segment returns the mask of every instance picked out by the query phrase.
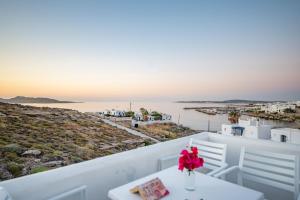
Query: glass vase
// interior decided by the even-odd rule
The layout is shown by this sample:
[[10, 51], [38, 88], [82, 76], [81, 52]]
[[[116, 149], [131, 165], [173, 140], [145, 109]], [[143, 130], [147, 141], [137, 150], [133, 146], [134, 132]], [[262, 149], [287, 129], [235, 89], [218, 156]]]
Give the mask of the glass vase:
[[196, 180], [195, 172], [193, 171], [185, 170], [184, 177], [185, 181], [184, 179], [184, 186], [186, 190], [190, 191], [194, 191], [195, 189], [195, 178]]

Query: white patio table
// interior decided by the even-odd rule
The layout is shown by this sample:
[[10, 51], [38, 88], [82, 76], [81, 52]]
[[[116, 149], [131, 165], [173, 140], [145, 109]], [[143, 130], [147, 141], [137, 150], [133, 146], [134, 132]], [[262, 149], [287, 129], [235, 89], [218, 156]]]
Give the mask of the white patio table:
[[215, 178], [196, 172], [196, 191], [188, 191], [184, 189], [184, 174], [176, 168], [178, 167], [175, 166], [158, 172], [148, 176], [134, 181], [122, 186], [116, 188], [109, 191], [108, 197], [113, 200], [141, 200], [140, 196], [136, 194], [132, 194], [129, 190], [134, 187], [150, 180], [157, 177], [160, 178], [163, 183], [169, 191], [170, 193], [169, 195], [163, 198], [163, 200], [229, 200], [263, 200], [264, 198], [263, 193], [234, 184]]

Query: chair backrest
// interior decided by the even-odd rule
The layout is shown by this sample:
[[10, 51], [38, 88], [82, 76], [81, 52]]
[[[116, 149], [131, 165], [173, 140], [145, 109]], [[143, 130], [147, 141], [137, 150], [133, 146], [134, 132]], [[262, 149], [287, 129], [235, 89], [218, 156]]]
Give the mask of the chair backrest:
[[198, 148], [199, 152], [199, 156], [203, 158], [204, 160], [204, 165], [205, 167], [213, 170], [217, 169], [222, 166], [223, 166], [226, 161], [226, 158], [227, 144], [223, 144], [210, 142], [201, 140], [196, 140], [198, 139], [191, 138], [189, 144], [190, 147], [193, 146]]
[[47, 200], [84, 200], [88, 199], [86, 197], [86, 188], [88, 187], [84, 186], [80, 186], [80, 187], [67, 191], [56, 196], [49, 199]]
[[299, 191], [299, 165], [298, 156], [294, 155], [281, 154], [272, 152], [263, 151], [246, 149], [245, 147], [242, 147], [240, 157], [239, 168], [242, 170], [240, 175], [244, 179], [268, 185], [289, 191], [294, 192], [295, 198], [296, 199], [298, 195]]

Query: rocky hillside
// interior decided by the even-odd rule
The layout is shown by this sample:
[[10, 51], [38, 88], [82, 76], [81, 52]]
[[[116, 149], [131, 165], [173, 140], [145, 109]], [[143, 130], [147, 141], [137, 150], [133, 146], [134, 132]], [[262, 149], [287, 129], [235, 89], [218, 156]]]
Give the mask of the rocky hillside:
[[140, 126], [136, 128], [131, 126], [131, 121], [127, 121], [123, 120], [118, 122], [117, 123], [128, 128], [130, 128], [140, 132], [148, 136], [156, 139], [160, 141], [166, 141], [174, 139], [191, 135], [201, 132], [202, 131], [197, 131], [184, 126], [169, 122], [167, 123], [156, 123], [149, 125], [140, 125]]
[[38, 172], [87, 160], [151, 144], [151, 141], [146, 140], [106, 124], [96, 117], [91, 115], [72, 110], [51, 108], [42, 108], [12, 104], [0, 103], [0, 181]]

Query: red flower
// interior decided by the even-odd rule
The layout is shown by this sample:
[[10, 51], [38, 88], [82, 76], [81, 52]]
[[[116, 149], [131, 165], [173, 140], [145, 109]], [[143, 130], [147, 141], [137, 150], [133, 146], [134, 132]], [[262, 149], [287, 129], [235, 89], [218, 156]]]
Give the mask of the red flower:
[[195, 169], [203, 166], [204, 161], [202, 158], [198, 157], [198, 151], [197, 147], [191, 147], [191, 152], [190, 152], [187, 150], [182, 150], [181, 155], [179, 159], [178, 168], [179, 170], [183, 171], [184, 167], [185, 168], [190, 171], [194, 170]]
[[186, 149], [184, 150], [182, 150], [181, 155], [188, 155], [189, 153]]
[[193, 154], [198, 155], [198, 151], [197, 147], [191, 147], [191, 149], [193, 153]]

